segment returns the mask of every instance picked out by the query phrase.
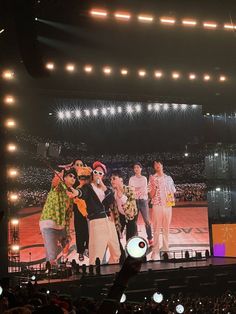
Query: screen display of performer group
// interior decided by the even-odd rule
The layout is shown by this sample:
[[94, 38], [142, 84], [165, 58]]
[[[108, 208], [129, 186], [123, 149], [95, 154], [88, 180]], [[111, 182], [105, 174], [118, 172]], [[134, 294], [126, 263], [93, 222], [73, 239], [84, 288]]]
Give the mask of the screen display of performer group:
[[214, 256], [221, 257], [236, 257], [236, 248], [235, 244], [236, 232], [236, 224], [213, 224], [212, 227], [213, 248], [213, 252]]
[[[20, 240], [20, 261], [36, 265], [48, 259], [53, 265], [64, 259], [74, 260], [81, 264], [95, 264], [97, 256], [104, 263], [115, 263], [125, 257], [125, 245], [132, 236], [138, 235], [144, 238], [151, 249], [146, 259], [159, 260], [161, 251], [191, 251], [209, 249], [208, 219], [204, 173], [204, 155], [201, 149], [201, 131], [202, 115], [201, 106], [195, 105], [97, 100], [80, 100], [39, 94], [31, 108], [25, 110], [22, 115], [23, 130], [17, 131], [16, 140], [20, 148], [18, 165], [19, 173], [14, 188], [20, 198], [11, 213], [19, 218]], [[29, 95], [21, 95], [22, 101], [29, 102]], [[37, 115], [32, 115], [33, 110], [38, 110]]]

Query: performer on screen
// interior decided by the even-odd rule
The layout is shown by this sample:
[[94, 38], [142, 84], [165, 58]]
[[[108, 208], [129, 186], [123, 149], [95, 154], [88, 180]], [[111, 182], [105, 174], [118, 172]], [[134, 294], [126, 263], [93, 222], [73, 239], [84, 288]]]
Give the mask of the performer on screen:
[[[110, 253], [109, 263], [119, 263], [120, 251], [119, 242], [115, 226], [113, 217], [112, 217], [110, 208], [114, 202], [114, 194], [112, 190], [103, 183], [104, 177], [107, 172], [106, 166], [97, 160], [93, 165], [92, 180], [90, 184], [86, 184], [82, 187], [78, 189], [78, 193], [75, 189], [72, 189], [73, 193], [78, 195], [78, 198], [85, 200], [86, 204], [89, 222], [89, 261], [90, 265], [95, 265], [96, 258], [99, 258], [102, 262], [107, 246]], [[82, 173], [78, 174], [82, 176]]]
[[[83, 200], [80, 200], [80, 205], [77, 201], [77, 204], [74, 204], [73, 208], [74, 214], [74, 223], [76, 242], [77, 253], [79, 254], [79, 261], [84, 261], [84, 256], [88, 257], [89, 255], [88, 247], [89, 237], [88, 224], [86, 216], [87, 216], [87, 212], [83, 211], [83, 208], [86, 207], [85, 204], [82, 204]], [[79, 185], [80, 189], [83, 185], [90, 183], [91, 173], [91, 172], [90, 168], [86, 167], [84, 167], [84, 163], [79, 159], [75, 159], [77, 160], [74, 160], [72, 165], [76, 171], [79, 179]], [[79, 176], [79, 173], [82, 168], [84, 169], [83, 175]]]
[[153, 239], [152, 234], [151, 225], [149, 217], [148, 195], [148, 184], [147, 179], [146, 177], [142, 175], [142, 166], [140, 162], [135, 162], [133, 168], [135, 176], [130, 177], [129, 182], [129, 186], [133, 187], [135, 191], [136, 205], [137, 203], [138, 212], [140, 212], [142, 216], [145, 226], [147, 237], [150, 246], [151, 245], [153, 244]]
[[[47, 197], [46, 202], [43, 208], [39, 223], [40, 228], [43, 237], [46, 254], [46, 260], [50, 262], [52, 265], [56, 265], [57, 261], [56, 262], [57, 257], [60, 252], [61, 248], [67, 251], [69, 246], [69, 243], [71, 239], [70, 234], [70, 221], [72, 216], [73, 204], [73, 198], [77, 195], [72, 192], [67, 191], [72, 188], [75, 184], [77, 179], [77, 175], [74, 169], [73, 169], [63, 171], [62, 180], [58, 178], [53, 180], [51, 189]], [[64, 252], [65, 254], [68, 252]]]
[[[149, 193], [153, 207], [152, 218], [153, 226], [154, 240], [152, 254], [151, 259], [156, 260], [160, 258], [160, 251], [169, 251], [169, 229], [171, 221], [172, 215], [172, 206], [175, 206], [174, 194], [176, 191], [174, 183], [172, 178], [164, 173], [163, 168], [163, 164], [160, 160], [155, 160], [153, 165], [154, 165], [155, 174], [150, 176], [149, 181]], [[161, 227], [162, 229], [163, 241], [163, 245], [160, 250], [159, 238]]]
[[[137, 235], [137, 229], [136, 220], [138, 212], [135, 199], [135, 194], [132, 188], [128, 186], [124, 185], [121, 173], [118, 171], [114, 171], [111, 176], [111, 182], [114, 192], [115, 200], [112, 212], [113, 212], [116, 228], [118, 233], [119, 241], [122, 237], [122, 234], [126, 226], [126, 242], [133, 236]], [[120, 262], [123, 262], [125, 258], [125, 252], [120, 241], [120, 244], [122, 259]]]

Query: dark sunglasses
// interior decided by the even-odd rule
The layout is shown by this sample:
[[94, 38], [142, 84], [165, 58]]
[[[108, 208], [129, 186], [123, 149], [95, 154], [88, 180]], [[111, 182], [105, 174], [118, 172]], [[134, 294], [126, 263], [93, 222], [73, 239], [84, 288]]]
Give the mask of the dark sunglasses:
[[105, 174], [103, 172], [95, 170], [93, 170], [93, 172], [96, 176], [96, 174], [99, 175], [103, 176]]

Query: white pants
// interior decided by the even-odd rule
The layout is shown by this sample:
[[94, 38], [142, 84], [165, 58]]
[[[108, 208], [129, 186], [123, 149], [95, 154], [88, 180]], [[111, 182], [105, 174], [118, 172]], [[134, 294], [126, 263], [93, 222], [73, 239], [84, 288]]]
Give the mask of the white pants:
[[163, 243], [162, 250], [164, 251], [168, 251], [169, 249], [169, 229], [171, 221], [172, 215], [172, 207], [168, 207], [162, 206], [153, 205], [152, 214], [153, 232], [154, 236], [153, 251], [154, 254], [159, 254], [160, 250], [160, 245], [159, 238], [161, 229], [162, 227]]
[[96, 219], [89, 221], [89, 264], [94, 266], [97, 256], [100, 260], [102, 262], [107, 246], [111, 255], [110, 256], [109, 263], [118, 263], [120, 256], [121, 252], [120, 251], [120, 247], [117, 233], [114, 222], [111, 217]]

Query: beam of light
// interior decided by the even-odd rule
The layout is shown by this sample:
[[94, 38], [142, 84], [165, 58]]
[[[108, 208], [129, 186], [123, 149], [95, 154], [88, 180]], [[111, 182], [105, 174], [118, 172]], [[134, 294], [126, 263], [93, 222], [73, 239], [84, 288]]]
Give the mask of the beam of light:
[[83, 111], [85, 112], [85, 116], [89, 117], [90, 115], [90, 110], [86, 109]]
[[217, 28], [217, 24], [216, 23], [204, 22], [203, 25], [205, 28], [213, 29]]
[[148, 111], [152, 111], [153, 108], [151, 104], [148, 104]]
[[[155, 104], [154, 107], [154, 108], [156, 112], [160, 111], [160, 105], [159, 104]], [[151, 108], [152, 110], [152, 107]]]
[[65, 115], [64, 115], [63, 111], [59, 111], [58, 113], [58, 117], [60, 120], [64, 119]]
[[97, 116], [98, 114], [98, 110], [99, 109], [95, 108], [92, 110], [93, 116]]
[[153, 22], [154, 18], [152, 16], [144, 15], [139, 15], [138, 18], [139, 21], [144, 22], [150, 22], [148, 23]]
[[81, 116], [81, 111], [77, 109], [76, 111], [75, 109], [75, 114], [76, 118], [80, 118]]
[[115, 115], [116, 112], [114, 107], [111, 107], [110, 109], [110, 113], [111, 115]]
[[128, 74], [128, 70], [126, 69], [121, 69], [121, 73], [124, 77], [125, 76]]
[[7, 121], [6, 119], [5, 126], [9, 128], [14, 128], [16, 125], [15, 121], [12, 119], [8, 119]]
[[224, 28], [227, 29], [231, 29], [229, 30], [236, 29], [236, 25], [230, 24], [224, 24]]
[[15, 98], [14, 97], [10, 95], [6, 95], [4, 98], [4, 103], [7, 104], [13, 104], [15, 102]]
[[101, 111], [103, 116], [106, 116], [107, 114], [107, 109], [106, 108], [102, 108], [102, 110]]
[[2, 74], [2, 78], [6, 80], [10, 80], [14, 79], [14, 72], [11, 70], [4, 70]]
[[70, 119], [71, 117], [71, 112], [69, 111], [65, 111], [65, 115], [66, 119]]
[[181, 109], [183, 110], [187, 109], [187, 104], [181, 104]]
[[112, 71], [110, 67], [105, 67], [104, 66], [103, 71], [106, 75], [110, 75]]
[[119, 106], [117, 109], [118, 114], [119, 113], [122, 113], [122, 107]]
[[49, 62], [47, 63], [46, 63], [45, 67], [49, 70], [54, 70], [55, 68], [55, 67], [54, 63], [50, 62]]
[[176, 23], [176, 20], [171, 18], [160, 18], [160, 22], [165, 24], [169, 24], [172, 25]]
[[117, 12], [115, 13], [114, 14], [115, 18], [122, 20], [128, 20], [132, 17], [131, 16], [129, 13], [125, 12]]
[[93, 71], [93, 67], [91, 65], [87, 65], [84, 67], [84, 71], [87, 73], [91, 73]]
[[133, 113], [133, 109], [131, 105], [128, 105], [126, 108], [127, 113], [129, 114]]
[[163, 107], [163, 108], [166, 112], [169, 108], [169, 105], [165, 103]]
[[12, 168], [8, 170], [8, 176], [12, 178], [16, 177], [18, 174], [18, 173], [17, 169]]
[[66, 66], [66, 70], [69, 72], [73, 72], [75, 69], [75, 65], [73, 64], [67, 64]]
[[205, 74], [204, 76], [204, 80], [207, 81], [209, 81], [211, 77], [209, 76], [211, 75]]
[[180, 78], [180, 74], [177, 72], [173, 72], [172, 74], [172, 78], [175, 79], [179, 79]]
[[191, 20], [185, 19], [187, 20], [182, 20], [182, 24], [185, 26], [196, 26], [197, 25], [197, 21], [193, 20]]
[[173, 105], [173, 109], [176, 110], [179, 108], [179, 104], [175, 103]]
[[155, 71], [154, 75], [155, 75], [156, 78], [161, 78], [163, 75], [164, 74], [160, 71]]
[[191, 80], [195, 80], [196, 79], [196, 75], [194, 73], [190, 73], [192, 74], [189, 74], [189, 79]]
[[222, 83], [223, 82], [226, 81], [226, 77], [222, 75], [221, 75], [219, 79]]
[[146, 71], [144, 70], [140, 70], [139, 69], [138, 74], [140, 77], [145, 77], [146, 75]]
[[97, 17], [106, 18], [108, 14], [107, 11], [99, 9], [92, 9], [90, 12], [91, 15], [95, 17]]
[[10, 152], [14, 152], [18, 149], [17, 148], [15, 144], [8, 144], [7, 146], [7, 150]]
[[141, 112], [141, 106], [140, 105], [136, 105], [135, 108], [136, 112]]

